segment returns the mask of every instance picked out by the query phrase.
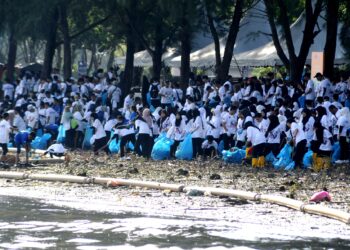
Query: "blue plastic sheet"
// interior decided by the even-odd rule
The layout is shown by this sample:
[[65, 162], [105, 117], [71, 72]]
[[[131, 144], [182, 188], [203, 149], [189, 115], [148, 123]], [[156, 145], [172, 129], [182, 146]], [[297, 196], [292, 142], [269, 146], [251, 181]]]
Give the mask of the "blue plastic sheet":
[[245, 151], [244, 149], [235, 148], [234, 147], [232, 151], [228, 150], [223, 150], [222, 153], [223, 158], [224, 162], [229, 163], [235, 163], [239, 164], [242, 163], [242, 162], [245, 157], [246, 152]]
[[175, 155], [176, 158], [182, 160], [192, 160], [193, 156], [192, 138], [192, 136], [191, 134], [187, 134], [182, 142], [180, 143], [176, 152]]
[[92, 145], [91, 145], [90, 141], [93, 135], [93, 128], [91, 127], [87, 127], [85, 131], [84, 139], [83, 144], [83, 149], [87, 149], [91, 148]]
[[274, 168], [277, 169], [285, 168], [290, 165], [292, 161], [293, 163], [292, 157], [291, 157], [293, 149], [292, 148], [289, 144], [286, 144], [282, 149], [280, 153], [278, 154], [277, 159], [278, 159], [277, 161], [273, 163]]
[[306, 168], [312, 168], [313, 158], [312, 159], [313, 153], [314, 152], [310, 150], [304, 155], [303, 160], [303, 167]]
[[169, 159], [170, 157], [170, 149], [171, 145], [175, 142], [171, 139], [170, 139], [163, 135], [160, 135], [156, 140], [156, 141], [153, 147], [151, 154], [152, 159], [157, 160], [162, 160]]
[[65, 139], [65, 130], [63, 126], [64, 125], [60, 125], [58, 129], [58, 131], [57, 142], [62, 143], [64, 143]]
[[334, 163], [338, 160], [340, 159], [340, 147], [339, 142], [338, 142], [334, 144], [333, 147], [332, 159], [332, 163]]

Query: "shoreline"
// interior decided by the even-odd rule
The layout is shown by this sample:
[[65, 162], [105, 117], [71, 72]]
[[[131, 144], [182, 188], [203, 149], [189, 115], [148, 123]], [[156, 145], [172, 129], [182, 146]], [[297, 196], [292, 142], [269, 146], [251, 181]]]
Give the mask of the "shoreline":
[[[118, 187], [112, 188], [98, 185], [66, 183], [25, 180], [12, 180], [0, 179], [0, 195], [26, 197], [40, 200], [47, 203], [79, 209], [112, 213], [118, 213], [131, 212], [149, 216], [181, 217], [196, 220], [203, 219], [217, 221], [227, 221], [231, 223], [262, 225], [279, 228], [288, 226], [310, 231], [310, 238], [315, 232], [317, 236], [322, 235], [337, 235], [341, 238], [350, 238], [350, 227], [344, 223], [318, 216], [307, 214], [276, 205], [266, 203], [248, 202], [232, 198], [203, 196], [190, 197], [183, 193], [168, 192], [143, 188]], [[106, 160], [102, 157], [92, 160], [87, 153], [83, 152], [72, 157], [72, 161], [68, 167], [63, 164], [53, 164], [25, 169], [10, 169], [14, 171], [48, 174], [67, 174], [81, 176], [94, 176], [116, 178], [127, 178], [141, 180], [154, 181], [195, 186], [205, 186], [236, 189], [279, 195], [285, 197], [293, 195], [296, 200], [307, 201], [312, 194], [326, 185], [334, 200], [330, 203], [321, 203], [325, 206], [349, 212], [349, 180], [346, 175], [342, 173], [343, 169], [333, 170], [328, 177], [325, 173], [315, 174], [308, 170], [301, 172], [282, 172], [267, 168], [254, 170], [247, 166], [235, 165], [227, 165], [220, 161], [203, 162], [163, 161], [147, 161], [137, 158], [122, 162], [112, 158]], [[213, 180], [209, 179], [215, 174], [220, 175], [220, 179]], [[293, 230], [289, 234], [295, 235]]]

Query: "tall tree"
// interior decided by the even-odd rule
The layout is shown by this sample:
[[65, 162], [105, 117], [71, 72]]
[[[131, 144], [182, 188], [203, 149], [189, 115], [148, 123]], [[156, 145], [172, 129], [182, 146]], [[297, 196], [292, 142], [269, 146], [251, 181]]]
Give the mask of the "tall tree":
[[[318, 18], [322, 10], [324, 0], [305, 0], [304, 8], [305, 24], [302, 36], [303, 36], [299, 52], [296, 52], [291, 32], [290, 12], [287, 7], [285, 0], [264, 0], [266, 6], [268, 18], [271, 28], [273, 41], [278, 55], [285, 66], [289, 71], [290, 79], [296, 81], [300, 81], [305, 63], [311, 46], [316, 36], [320, 33], [320, 29], [315, 30]], [[288, 57], [285, 53], [279, 39], [279, 34], [276, 27], [276, 22], [277, 18], [280, 21], [282, 29], [283, 36], [285, 40], [288, 53]]]
[[339, 10], [340, 4], [340, 0], [326, 0], [327, 4], [326, 6], [327, 20], [327, 29], [326, 42], [324, 50], [324, 74], [329, 77], [333, 77], [334, 71], [334, 63], [337, 44], [338, 30]]

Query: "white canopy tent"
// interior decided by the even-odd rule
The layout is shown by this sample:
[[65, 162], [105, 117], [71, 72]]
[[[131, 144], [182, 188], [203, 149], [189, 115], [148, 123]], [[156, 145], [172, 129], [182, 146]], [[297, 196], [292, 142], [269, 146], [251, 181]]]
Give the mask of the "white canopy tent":
[[[238, 33], [234, 49], [235, 54], [241, 53], [255, 49], [264, 45], [270, 42], [272, 38], [268, 35], [272, 33], [270, 27], [266, 14], [266, 10], [264, 2], [260, 0], [250, 9], [247, 12], [240, 22], [240, 29]], [[191, 62], [191, 66], [196, 67], [207, 67], [215, 65], [215, 46], [213, 42], [207, 46], [201, 49], [194, 52], [190, 54]], [[170, 65], [174, 67], [180, 67], [181, 57], [177, 56], [171, 60]], [[220, 53], [223, 57], [227, 37], [225, 37], [220, 39]]]
[[[150, 54], [149, 54], [147, 50], [143, 50], [134, 54], [134, 65], [138, 67], [151, 67], [153, 63], [152, 62], [152, 58]], [[200, 32], [196, 33], [193, 40], [192, 41], [192, 50], [197, 50], [206, 46], [212, 42], [213, 40], [211, 36], [211, 34], [205, 33], [198, 33]], [[162, 61], [166, 64], [164, 65], [169, 65], [170, 61], [175, 57], [179, 55], [179, 51], [175, 48], [169, 48], [162, 56]], [[126, 56], [121, 56], [123, 57], [117, 57], [115, 60], [116, 63], [121, 65], [125, 64]]]
[[[241, 53], [235, 55], [238, 65], [243, 66], [264, 66], [283, 65], [278, 55], [273, 42], [270, 42], [256, 49]], [[315, 27], [315, 31], [316, 30], [320, 29], [320, 33], [315, 37], [314, 42], [310, 48], [306, 63], [311, 63], [311, 52], [323, 52], [326, 40], [326, 21], [322, 15], [318, 19], [318, 26]], [[297, 56], [299, 53], [303, 37], [302, 35], [304, 30], [305, 24], [305, 16], [306, 15], [302, 14], [291, 27], [291, 31], [294, 45]], [[345, 53], [345, 49], [342, 47], [339, 35], [343, 24], [340, 23], [338, 27], [337, 48], [336, 46], [335, 64], [342, 64], [347, 61]], [[288, 57], [288, 52], [285, 39], [282, 36], [280, 39], [281, 45], [283, 49]]]

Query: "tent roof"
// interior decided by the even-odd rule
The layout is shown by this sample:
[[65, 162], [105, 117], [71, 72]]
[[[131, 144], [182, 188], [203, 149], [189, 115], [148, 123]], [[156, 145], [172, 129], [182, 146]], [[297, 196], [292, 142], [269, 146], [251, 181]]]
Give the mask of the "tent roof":
[[[246, 14], [243, 18], [240, 23], [240, 29], [238, 33], [234, 49], [234, 53], [236, 54], [248, 51], [259, 47], [266, 44], [271, 41], [269, 34], [271, 34], [271, 30], [266, 15], [266, 10], [265, 5], [263, 1], [259, 0], [252, 8], [248, 10]], [[206, 66], [211, 66], [215, 64], [215, 47], [214, 43], [209, 44], [209, 45], [194, 52], [190, 54], [191, 66], [197, 67]], [[227, 36], [220, 39], [220, 51], [221, 55], [223, 55], [226, 42]], [[171, 60], [171, 66], [179, 66], [181, 61], [181, 57], [179, 56]]]

